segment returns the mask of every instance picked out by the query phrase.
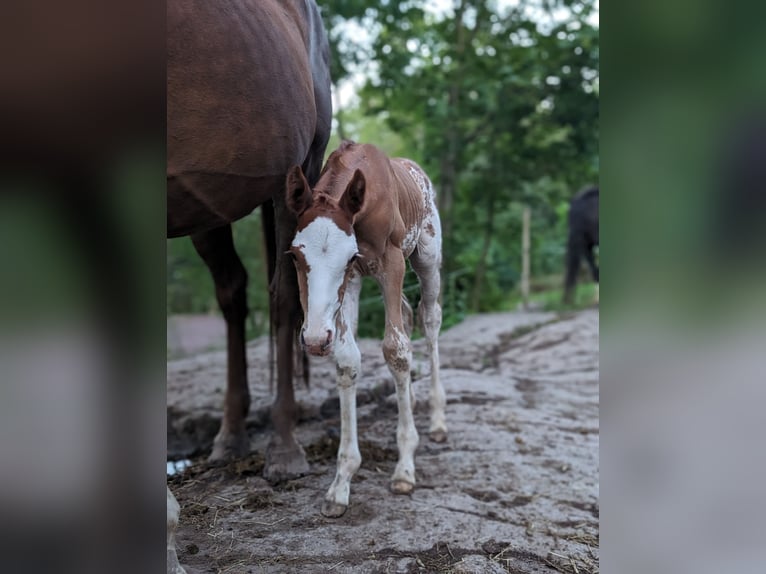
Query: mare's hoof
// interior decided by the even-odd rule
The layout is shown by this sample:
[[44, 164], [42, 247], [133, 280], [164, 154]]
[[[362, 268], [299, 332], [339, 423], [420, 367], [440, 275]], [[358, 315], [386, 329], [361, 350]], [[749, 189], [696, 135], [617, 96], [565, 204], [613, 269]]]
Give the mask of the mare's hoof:
[[325, 500], [322, 505], [321, 510], [322, 515], [329, 518], [337, 518], [343, 515], [347, 511], [348, 506], [336, 503], [336, 502]]
[[415, 485], [412, 483], [402, 480], [393, 480], [390, 485], [391, 491], [395, 494], [411, 494], [414, 489]]
[[443, 430], [437, 430], [429, 432], [429, 437], [432, 442], [441, 443], [445, 442], [447, 439], [447, 432]]
[[295, 478], [309, 473], [309, 465], [307, 461], [305, 453], [301, 446], [296, 444], [291, 448], [270, 444], [267, 448], [265, 457], [264, 478], [270, 482], [278, 482]]
[[246, 431], [239, 433], [220, 433], [215, 437], [212, 451], [208, 458], [208, 462], [224, 462], [238, 459], [246, 457], [250, 452], [250, 440]]

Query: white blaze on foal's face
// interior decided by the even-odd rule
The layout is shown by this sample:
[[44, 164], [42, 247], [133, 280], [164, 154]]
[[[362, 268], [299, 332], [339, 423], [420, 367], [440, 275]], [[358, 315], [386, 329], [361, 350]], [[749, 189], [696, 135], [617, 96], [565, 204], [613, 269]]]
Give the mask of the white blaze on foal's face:
[[[304, 346], [310, 355], [326, 355], [330, 353], [335, 335], [335, 321], [340, 308], [350, 263], [357, 254], [357, 242], [352, 230], [353, 219], [362, 207], [365, 194], [366, 180], [362, 170], [355, 170], [337, 202], [326, 194], [313, 192], [300, 166], [294, 166], [288, 173], [286, 181], [286, 205], [297, 217], [302, 226], [293, 240], [290, 251], [294, 254], [304, 314], [304, 325], [301, 335]], [[321, 206], [312, 213], [308, 211], [315, 205]]]
[[344, 231], [329, 217], [319, 216], [297, 233], [292, 243], [292, 251], [300, 253], [305, 262], [305, 266], [297, 265], [300, 288], [306, 291], [302, 298], [305, 302], [304, 313], [305, 317], [302, 333], [304, 343], [310, 354], [327, 354], [331, 350], [335, 335], [335, 320], [341, 304], [341, 293], [350, 261], [357, 255], [357, 244], [355, 236]]

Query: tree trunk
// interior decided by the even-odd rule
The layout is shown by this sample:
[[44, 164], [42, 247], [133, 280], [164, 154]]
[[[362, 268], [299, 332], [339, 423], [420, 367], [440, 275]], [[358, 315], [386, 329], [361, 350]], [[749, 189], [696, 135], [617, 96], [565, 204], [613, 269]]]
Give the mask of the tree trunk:
[[479, 312], [480, 303], [484, 280], [486, 274], [487, 260], [494, 230], [495, 198], [493, 194], [488, 197], [487, 212], [487, 221], [479, 263], [477, 265], [471, 299], [471, 308], [473, 312]]
[[441, 170], [439, 196], [439, 209], [442, 221], [442, 232], [447, 253], [452, 253], [452, 226], [454, 197], [456, 193], [459, 155], [461, 146], [461, 134], [459, 130], [459, 105], [462, 80], [462, 71], [463, 53], [465, 49], [465, 30], [463, 22], [465, 7], [461, 0], [455, 10], [456, 42], [454, 65], [448, 92], [448, 102], [445, 129], [445, 137], [446, 147], [440, 163]]
[[524, 206], [523, 210], [522, 233], [522, 262], [521, 291], [524, 310], [528, 308], [530, 287], [530, 223], [531, 215], [529, 206]]

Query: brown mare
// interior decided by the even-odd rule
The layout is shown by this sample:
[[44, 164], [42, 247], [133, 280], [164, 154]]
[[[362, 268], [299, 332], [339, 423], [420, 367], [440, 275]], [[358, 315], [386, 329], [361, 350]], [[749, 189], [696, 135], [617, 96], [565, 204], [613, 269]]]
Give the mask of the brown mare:
[[275, 432], [267, 451], [266, 478], [283, 478], [305, 472], [308, 468], [304, 452], [293, 436], [296, 414], [293, 390], [293, 345], [300, 318], [296, 277], [289, 259], [278, 255], [287, 249], [295, 228], [295, 218], [285, 207], [283, 188], [286, 174], [293, 164], [301, 165], [309, 181], [317, 181], [331, 126], [329, 48], [319, 10], [313, 0], [237, 0], [221, 3], [198, 0], [170, 0], [167, 9], [167, 237], [189, 236], [213, 276], [218, 301], [227, 324], [228, 370], [222, 423], [209, 458], [222, 459], [248, 454], [250, 445], [244, 421], [250, 405], [245, 348], [245, 334], [247, 274], [234, 248], [231, 224], [262, 205], [272, 293], [272, 323], [276, 331], [278, 390], [272, 413]]
[[[231, 224], [261, 206], [269, 265], [272, 325], [277, 337], [277, 396], [271, 412], [275, 431], [268, 448], [264, 473], [270, 480], [291, 477], [309, 470], [305, 455], [294, 436], [296, 408], [293, 391], [293, 340], [300, 321], [296, 277], [289, 259], [280, 256], [288, 247], [297, 222], [285, 206], [283, 190], [285, 176], [292, 165], [300, 164], [312, 183], [318, 177], [331, 126], [329, 47], [318, 8], [312, 0], [238, 0], [214, 4], [205, 0], [171, 0], [167, 7], [167, 237], [191, 236], [194, 246], [211, 271], [219, 304], [227, 324], [227, 381], [222, 422], [210, 456], [213, 461], [248, 454], [250, 445], [244, 421], [250, 405], [245, 346], [245, 334], [247, 274], [234, 248]], [[178, 505], [168, 489], [168, 572], [183, 573], [176, 557], [174, 534], [178, 518]]]
[[336, 362], [341, 411], [341, 433], [336, 476], [325, 497], [321, 512], [328, 517], [342, 516], [349, 504], [350, 481], [362, 462], [357, 440], [355, 384], [361, 371], [361, 355], [354, 338], [358, 319], [358, 303], [362, 275], [374, 276], [381, 288], [386, 312], [383, 354], [395, 381], [399, 413], [397, 432], [399, 460], [391, 480], [391, 490], [395, 493], [411, 493], [415, 484], [414, 453], [419, 440], [414, 421], [410, 369], [412, 350], [403, 315], [403, 281], [407, 258], [418, 276], [422, 294], [419, 312], [429, 349], [431, 370], [430, 405], [431, 409], [430, 438], [438, 442], [446, 441], [445, 396], [439, 377], [438, 335], [441, 324], [441, 308], [439, 304], [441, 252], [441, 228], [432, 184], [421, 168], [410, 160], [399, 158], [390, 159], [378, 148], [346, 141], [331, 154], [316, 186], [312, 187], [300, 166], [294, 166], [287, 178], [287, 205], [298, 217], [297, 232], [290, 247], [297, 271], [304, 317], [301, 340], [309, 354], [323, 356], [331, 354]]

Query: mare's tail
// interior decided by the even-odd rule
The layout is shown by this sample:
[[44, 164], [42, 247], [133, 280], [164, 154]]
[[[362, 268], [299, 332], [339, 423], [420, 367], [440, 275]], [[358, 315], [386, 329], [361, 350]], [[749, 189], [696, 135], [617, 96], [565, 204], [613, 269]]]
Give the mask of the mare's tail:
[[[277, 243], [275, 213], [273, 201], [269, 200], [261, 206], [262, 228], [264, 239], [267, 263], [269, 294], [269, 380], [270, 392], [274, 391], [274, 378], [276, 353], [275, 352], [275, 319], [277, 312], [277, 296], [275, 280], [277, 261]], [[296, 372], [301, 372], [305, 385], [309, 387], [309, 364], [308, 357], [300, 344], [299, 338], [296, 331], [294, 347]], [[299, 363], [298, 357], [303, 357]]]

